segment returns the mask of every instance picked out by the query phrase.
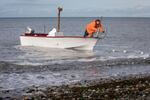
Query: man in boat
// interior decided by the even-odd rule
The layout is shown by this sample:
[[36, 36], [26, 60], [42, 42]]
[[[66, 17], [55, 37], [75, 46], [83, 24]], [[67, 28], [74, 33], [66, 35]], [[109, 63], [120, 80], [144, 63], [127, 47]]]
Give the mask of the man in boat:
[[104, 33], [103, 25], [102, 24], [100, 20], [98, 19], [97, 19], [93, 21], [88, 24], [87, 24], [85, 32], [84, 37], [93, 37], [94, 35], [94, 33]]

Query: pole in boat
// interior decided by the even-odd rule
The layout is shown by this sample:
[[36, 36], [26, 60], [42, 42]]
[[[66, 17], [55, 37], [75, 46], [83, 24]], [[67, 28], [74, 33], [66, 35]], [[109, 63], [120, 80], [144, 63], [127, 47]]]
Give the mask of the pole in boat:
[[60, 13], [63, 9], [64, 8], [58, 7], [58, 21], [57, 32], [60, 32]]

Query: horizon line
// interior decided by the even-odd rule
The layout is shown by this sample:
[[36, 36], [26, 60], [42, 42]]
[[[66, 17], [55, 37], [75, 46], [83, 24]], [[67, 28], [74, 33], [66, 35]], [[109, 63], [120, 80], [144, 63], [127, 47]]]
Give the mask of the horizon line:
[[[126, 16], [109, 16], [111, 17], [106, 16], [102, 16], [98, 17], [94, 16], [93, 17], [89, 16], [91, 17], [78, 16], [73, 17], [71, 16], [65, 16], [60, 18], [102, 18], [100, 17], [107, 18], [150, 18], [150, 17], [144, 16], [138, 16], [136, 17], [130, 16], [124, 17]], [[51, 17], [38, 17], [34, 16], [36, 17], [0, 17], [0, 19], [7, 18], [58, 18], [53, 16]]]

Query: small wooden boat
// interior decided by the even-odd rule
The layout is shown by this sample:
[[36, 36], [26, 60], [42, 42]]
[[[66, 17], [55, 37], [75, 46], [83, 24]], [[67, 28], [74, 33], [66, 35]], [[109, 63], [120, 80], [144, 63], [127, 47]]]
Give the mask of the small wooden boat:
[[27, 33], [23, 33], [25, 34], [20, 36], [21, 45], [24, 46], [35, 46], [44, 47], [57, 48], [70, 49], [87, 50], [93, 50], [93, 49], [97, 42], [99, 38], [87, 38], [89, 37], [84, 38], [83, 36], [63, 36], [63, 34], [59, 34], [63, 32], [60, 32], [60, 13], [62, 10], [62, 8], [58, 7], [58, 25], [57, 29], [58, 30], [54, 29], [50, 32], [47, 34], [43, 33], [39, 34], [41, 33], [34, 33], [34, 31], [30, 28], [28, 27], [29, 32]]
[[21, 45], [24, 46], [35, 46], [44, 47], [57, 48], [70, 49], [85, 50], [93, 50], [93, 49], [96, 44], [98, 40], [98, 38], [85, 38], [81, 36], [50, 36], [47, 34], [38, 34], [40, 33], [36, 34], [37, 33], [32, 34], [28, 34], [24, 33], [26, 34], [20, 36]]

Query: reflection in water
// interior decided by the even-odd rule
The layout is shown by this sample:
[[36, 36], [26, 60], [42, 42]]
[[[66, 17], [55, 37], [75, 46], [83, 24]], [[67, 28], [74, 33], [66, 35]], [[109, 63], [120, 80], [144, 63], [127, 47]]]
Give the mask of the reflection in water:
[[[21, 55], [19, 55], [15, 58], [21, 61], [17, 62], [19, 64], [30, 64], [34, 65], [39, 64], [39, 65], [43, 64], [42, 65], [55, 63], [55, 62], [59, 63], [69, 61], [76, 60], [80, 58], [90, 58], [94, 57], [94, 52], [90, 51], [79, 51], [68, 49], [57, 49], [51, 48], [35, 47], [25, 47], [17, 46], [15, 47], [23, 52], [23, 54]], [[27, 61], [23, 63], [22, 62], [22, 61]]]

